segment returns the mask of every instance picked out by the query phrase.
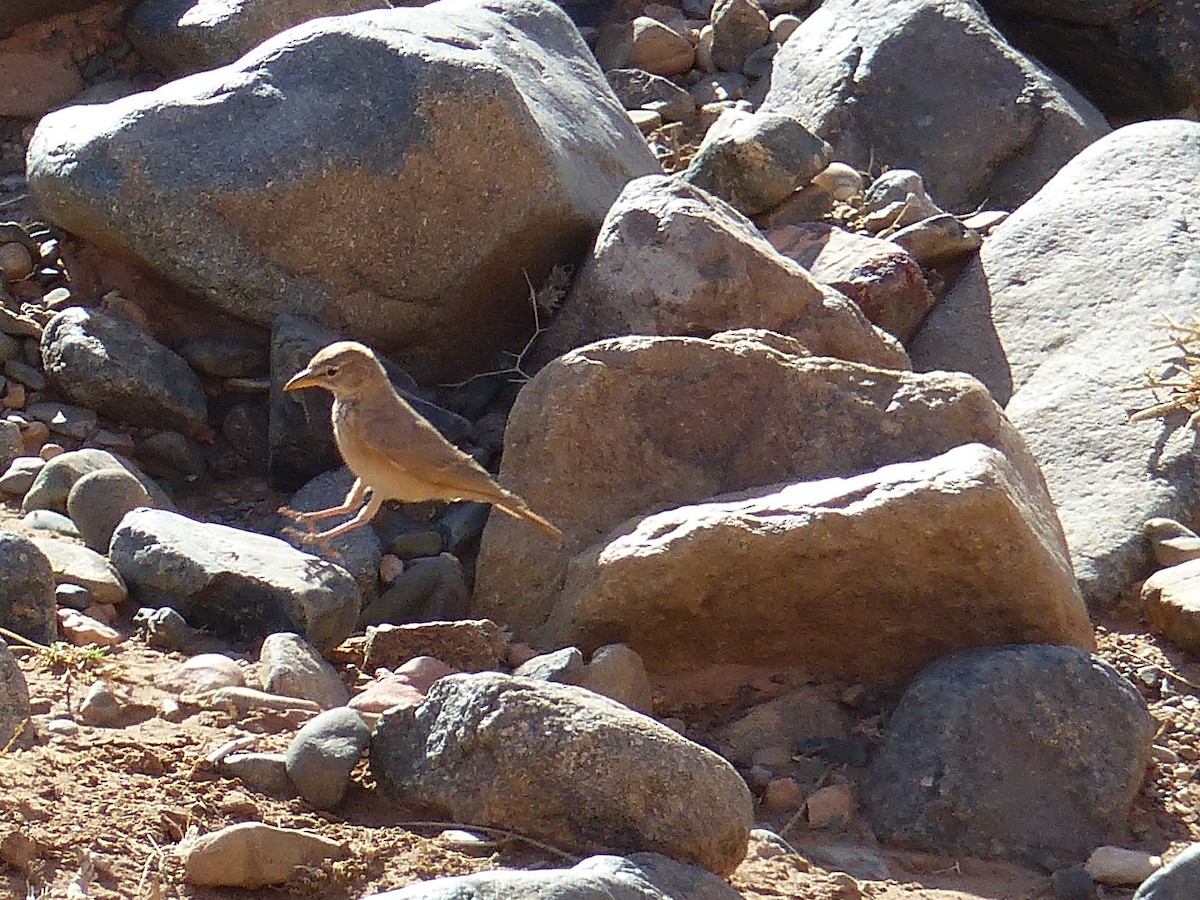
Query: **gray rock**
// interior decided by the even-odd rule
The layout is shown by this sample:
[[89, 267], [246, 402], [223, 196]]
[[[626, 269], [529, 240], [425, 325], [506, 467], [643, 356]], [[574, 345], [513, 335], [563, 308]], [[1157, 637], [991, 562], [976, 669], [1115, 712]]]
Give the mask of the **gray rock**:
[[1058, 869], [1053, 872], [1051, 879], [1055, 900], [1099, 900], [1099, 895], [1096, 884], [1083, 864], [1076, 864]]
[[491, 507], [486, 504], [464, 502], [453, 504], [437, 521], [437, 529], [444, 537], [444, 551], [461, 558], [465, 558], [476, 549], [491, 512]]
[[44, 646], [52, 643], [56, 638], [57, 630], [54, 574], [49, 561], [33, 541], [23, 536], [9, 532], [0, 531], [0, 571], [5, 575], [0, 581], [0, 625]]
[[105, 557], [88, 548], [54, 537], [35, 536], [30, 538], [50, 562], [56, 583], [68, 583], [81, 585], [89, 590], [95, 603], [117, 604], [124, 601], [128, 594], [125, 584], [117, 570]]
[[315, 701], [323, 710], [343, 706], [349, 701], [349, 693], [336, 670], [308, 643], [295, 633], [277, 633], [268, 636], [263, 642], [259, 655], [260, 672], [264, 689], [272, 693]]
[[621, 703], [638, 712], [648, 715], [653, 715], [653, 692], [641, 655], [626, 644], [616, 643], [599, 647], [593, 654], [579, 682], [581, 686]]
[[[927, 460], [889, 465], [857, 476], [784, 484], [741, 492], [624, 523], [570, 560], [558, 599], [535, 640], [552, 645], [577, 644], [587, 650], [615, 638], [625, 641], [661, 672], [699, 669], [714, 663], [800, 666], [821, 678], [852, 678], [891, 687], [901, 686], [923, 666], [956, 649], [1000, 643], [1059, 643], [1093, 649], [1093, 630], [1075, 580], [1058, 525], [1036, 466], [1017, 467], [994, 448], [969, 443]], [[877, 627], [847, 630], [847, 622], [877, 623]]]
[[287, 756], [282, 753], [236, 753], [228, 755], [220, 762], [220, 770], [226, 775], [240, 779], [244, 785], [253, 790], [276, 796], [289, 796], [295, 793], [295, 788], [287, 772]]
[[776, 251], [752, 223], [721, 200], [677, 176], [650, 176], [631, 182], [611, 208], [590, 256], [586, 259], [563, 306], [536, 348], [537, 360], [543, 362], [595, 340], [624, 335], [709, 335], [731, 328], [749, 327], [769, 329], [797, 338], [810, 352], [892, 368], [908, 368], [903, 351], [894, 339], [873, 327], [854, 304], [833, 290], [820, 285], [799, 266]]
[[58, 402], [42, 401], [29, 404], [24, 411], [30, 418], [43, 422], [49, 427], [52, 433], [83, 440], [89, 438], [97, 428], [97, 416], [95, 411], [74, 405]]
[[[232, 63], [111, 104], [59, 110], [40, 120], [28, 154], [29, 189], [56, 224], [133, 256], [191, 293], [240, 318], [268, 326], [281, 311], [312, 315], [385, 352], [400, 351], [414, 375], [426, 381], [448, 381], [493, 368], [499, 352], [521, 346], [533, 322], [525, 273], [538, 285], [556, 264], [576, 262], [620, 188], [632, 177], [658, 170], [658, 164], [608, 86], [578, 32], [562, 10], [546, 0], [518, 0], [496, 7], [467, 0], [444, 0], [436, 5], [319, 18], [288, 29]], [[488, 147], [489, 165], [478, 165], [481, 146]], [[395, 241], [395, 232], [421, 236], [419, 240]], [[368, 271], [400, 277], [362, 277]]]
[[86, 610], [94, 602], [90, 590], [81, 585], [65, 583], [60, 583], [55, 586], [54, 592], [56, 605], [60, 607], [82, 611]]
[[[269, 373], [269, 349], [261, 344], [250, 340], [224, 336], [200, 335], [183, 341], [176, 349], [180, 356], [198, 373], [223, 378], [260, 376]], [[156, 3], [150, 4], [161, 10], [165, 4]]]
[[7, 470], [15, 460], [21, 457], [24, 452], [24, 446], [20, 427], [17, 423], [5, 420], [0, 420], [0, 469]]
[[614, 69], [606, 72], [604, 76], [627, 111], [642, 108], [658, 112], [666, 122], [676, 121], [690, 123], [696, 117], [696, 104], [691, 94], [668, 79], [639, 69]]
[[221, 421], [220, 430], [222, 435], [242, 458], [254, 463], [256, 467], [265, 468], [262, 463], [269, 458], [270, 446], [269, 425], [266, 403], [246, 401], [235, 403], [223, 417]]
[[23, 497], [34, 483], [37, 475], [47, 463], [39, 457], [31, 456], [19, 456], [12, 460], [0, 478], [0, 492], [10, 496]]
[[913, 680], [896, 708], [863, 787], [862, 807], [879, 839], [951, 854], [996, 855], [1055, 868], [1083, 858], [1102, 842], [1109, 830], [1124, 822], [1148, 764], [1156, 723], [1136, 689], [1105, 662], [1075, 648], [1025, 645], [963, 651], [936, 662]]
[[77, 528], [69, 517], [54, 511], [43, 509], [35, 509], [25, 514], [20, 521], [29, 528], [73, 538], [81, 537]]
[[1150, 17], [1138, 3], [1123, 0], [988, 0], [983, 5], [995, 22], [1017, 45], [1067, 78], [1116, 122], [1167, 118], [1189, 108], [1200, 108], [1200, 69], [1193, 49], [1200, 40], [1200, 14], [1192, 0], [1169, 0], [1158, 5]]
[[[5, 641], [0, 638], [0, 747], [8, 748], [21, 729], [28, 729], [28, 722], [30, 715], [30, 703], [28, 689], [23, 673]], [[2, 536], [0, 538], [0, 552], [3, 552]]]
[[390, 6], [385, 0], [229, 0], [143, 0], [135, 9], [126, 26], [128, 38], [141, 54], [163, 74], [176, 77], [231, 63], [267, 39], [291, 27], [321, 16], [342, 15]]
[[769, 19], [757, 0], [717, 0], [712, 9], [711, 20], [713, 35], [712, 60], [716, 67], [725, 71], [738, 72], [742, 70], [748, 56], [767, 42], [771, 33]]
[[543, 681], [572, 685], [578, 685], [583, 675], [585, 666], [582, 652], [576, 647], [566, 647], [555, 651], [537, 655], [517, 667], [512, 674], [517, 677], [523, 677]]
[[148, 646], [168, 651], [184, 651], [191, 646], [195, 638], [195, 631], [177, 611], [170, 607], [152, 608], [144, 607], [139, 609], [132, 619], [139, 634]]
[[35, 367], [15, 359], [9, 359], [2, 366], [3, 373], [6, 377], [22, 384], [34, 391], [44, 391], [47, 385], [46, 377]]
[[[354, 577], [364, 598], [373, 599], [379, 592], [379, 566], [383, 551], [380, 539], [374, 528], [368, 526], [358, 528], [325, 542], [308, 541], [299, 536], [305, 534], [305, 527], [283, 517], [279, 537], [300, 550], [322, 558], [342, 567]], [[296, 512], [310, 512], [340, 506], [355, 480], [354, 475], [345, 466], [317, 475], [297, 491], [285, 505]], [[319, 520], [315, 524], [321, 530], [326, 530], [349, 520], [354, 512]], [[295, 529], [299, 534], [283, 533], [282, 528]]]
[[136, 325], [123, 318], [100, 311], [73, 306], [55, 315], [45, 327], [41, 345], [44, 369], [67, 399], [117, 420], [139, 425], [168, 426], [195, 432], [207, 427], [207, 401], [199, 379], [183, 360]]
[[183, 475], [193, 479], [205, 473], [206, 469], [205, 455], [197, 443], [185, 435], [173, 430], [163, 430], [155, 433], [142, 440], [138, 447], [138, 456], [155, 475], [174, 476]]
[[331, 422], [332, 394], [323, 390], [308, 390], [284, 393], [281, 388], [294, 374], [304, 368], [316, 351], [342, 338], [338, 333], [306, 317], [285, 313], [275, 317], [272, 328], [270, 359], [271, 387], [269, 402], [269, 450], [268, 470], [274, 486], [287, 490], [297, 489], [316, 476], [342, 465], [333, 438]]
[[[792, 34], [777, 55], [761, 111], [795, 116], [833, 144], [836, 158], [865, 170], [872, 161], [885, 160], [891, 168], [918, 167], [935, 196], [952, 211], [971, 209], [986, 198], [994, 205], [1010, 209], [1025, 201], [1073, 156], [1110, 129], [1099, 112], [1070, 86], [1012, 48], [992, 26], [978, 5], [952, 0], [828, 0]], [[944, 73], [955, 72], [956, 90], [948, 90]], [[938, 59], [936, 67], [913, 65], [914, 59]]]
[[110, 685], [105, 680], [97, 680], [90, 687], [81, 701], [78, 714], [81, 721], [86, 724], [106, 727], [118, 725], [126, 715], [125, 707], [112, 690]]
[[371, 740], [371, 730], [359, 713], [346, 707], [339, 707], [322, 713], [301, 727], [289, 746], [286, 756], [287, 773], [300, 795], [311, 805], [319, 809], [328, 809], [337, 805], [343, 798], [349, 782], [350, 775]]
[[1163, 342], [1163, 317], [1186, 323], [1195, 313], [1194, 295], [1200, 293], [1200, 248], [1178, 230], [1200, 203], [1200, 187], [1179, 161], [1200, 161], [1200, 123], [1165, 120], [1129, 126], [1092, 145], [1072, 161], [1033, 199], [996, 228], [947, 298], [935, 308], [909, 347], [920, 369], [968, 371], [986, 384], [1036, 454], [1055, 499], [1085, 598], [1101, 608], [1117, 601], [1150, 568], [1150, 548], [1141, 533], [1146, 518], [1190, 518], [1199, 481], [1192, 430], [1179, 427], [1187, 417], [1129, 422], [1131, 411], [1155, 403], [1148, 390], [1141, 398], [1125, 389], [1145, 382], [1146, 370], [1164, 374], [1170, 354], [1150, 349]]
[[1144, 523], [1143, 531], [1151, 546], [1151, 551], [1155, 561], [1160, 566], [1169, 567], [1200, 558], [1200, 537], [1190, 529], [1173, 519], [1159, 517], [1149, 519]]
[[733, 870], [745, 854], [752, 822], [752, 802], [744, 782], [727, 762], [651, 719], [583, 689], [489, 673], [474, 675], [450, 675], [435, 682], [421, 706], [383, 714], [371, 746], [371, 769], [382, 788], [399, 804], [419, 803], [440, 811], [454, 820], [511, 829], [577, 852], [652, 850], [726, 875]]
[[107, 451], [96, 449], [84, 449], [65, 452], [53, 458], [40, 469], [33, 483], [22, 502], [22, 509], [27, 512], [39, 509], [47, 509], [65, 515], [68, 511], [68, 501], [71, 489], [87, 473], [109, 469], [123, 469], [132, 473], [143, 485], [156, 508], [171, 508], [170, 500], [159, 486], [127, 462]]
[[1147, 878], [1135, 893], [1133, 900], [1191, 900], [1200, 895], [1200, 844], [1192, 844], [1156, 873]]
[[363, 900], [474, 900], [485, 897], [489, 900], [524, 900], [534, 897], [562, 900], [709, 900], [736, 900], [743, 896], [711, 872], [653, 853], [634, 853], [625, 858], [614, 856], [591, 856], [569, 869], [548, 869], [532, 871], [497, 870], [421, 882], [402, 889], [371, 895]]
[[274, 538], [216, 524], [201, 523], [163, 510], [137, 509], [126, 515], [114, 534], [109, 556], [136, 595], [151, 591], [158, 602], [171, 605], [193, 625], [233, 639], [250, 639], [279, 631], [296, 631], [321, 651], [337, 645], [353, 632], [361, 595], [352, 577], [339, 567], [299, 551]]
[[732, 109], [725, 111], [708, 131], [683, 177], [690, 182], [715, 194], [748, 216], [757, 215], [781, 203], [829, 165], [832, 151], [830, 145], [810, 132], [798, 119], [786, 115], [753, 113]]
[[386, 590], [365, 607], [360, 618], [360, 625], [401, 624], [406, 622], [443, 621], [465, 618], [469, 604], [470, 593], [463, 568], [458, 559], [449, 553], [442, 553], [437, 556], [413, 560]]
[[113, 532], [125, 514], [136, 507], [155, 505], [141, 482], [127, 470], [114, 468], [95, 471], [83, 475], [72, 487], [67, 499], [67, 511], [85, 544], [99, 553], [107, 553]]

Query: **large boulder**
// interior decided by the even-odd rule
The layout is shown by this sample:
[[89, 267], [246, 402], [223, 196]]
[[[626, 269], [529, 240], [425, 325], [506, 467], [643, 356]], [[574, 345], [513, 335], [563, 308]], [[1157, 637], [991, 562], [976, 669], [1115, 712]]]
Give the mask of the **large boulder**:
[[769, 664], [791, 661], [818, 676], [901, 686], [923, 666], [956, 649], [1004, 643], [1065, 643], [1092, 650], [1094, 634], [1036, 466], [1021, 472], [993, 448], [970, 443], [926, 461], [894, 464], [858, 476], [774, 486], [664, 512], [629, 524], [571, 561], [561, 595], [540, 640], [547, 646], [578, 645], [586, 651], [611, 640], [625, 640], [659, 671], [694, 669], [716, 663]]
[[1179, 120], [1130, 125], [1085, 150], [995, 231], [948, 296], [932, 313], [909, 347], [917, 367], [928, 370], [956, 369], [974, 374], [989, 387], [1038, 458], [1055, 499], [1085, 596], [1102, 607], [1118, 599], [1150, 571], [1150, 548], [1141, 525], [1154, 516], [1190, 520], [1199, 482], [1192, 430], [1181, 427], [1188, 414], [1130, 423], [1130, 412], [1156, 403], [1150, 392], [1132, 393], [1128, 389], [1146, 384], [1146, 372], [1166, 375], [1171, 352], [1157, 348], [1166, 341], [1165, 319], [1188, 323], [1195, 314], [1195, 297], [1200, 291], [1200, 250], [1189, 225], [1200, 209], [1200, 186], [1190, 173], [1200, 162], [1200, 124]]
[[515, 0], [503, 3], [443, 0], [422, 9], [392, 9], [317, 19], [279, 34], [231, 65], [193, 75], [109, 104], [66, 108], [41, 120], [26, 160], [31, 192], [56, 224], [137, 260], [228, 313], [266, 325], [284, 310], [314, 316], [387, 352], [398, 352], [420, 379], [447, 380], [494, 366], [498, 352], [519, 345], [534, 321], [527, 279], [538, 285], [557, 263], [574, 263], [587, 249], [607, 209], [627, 180], [659, 168], [566, 14], [546, 0]]
[[974, 2], [967, 0], [828, 0], [794, 32], [777, 54], [761, 111], [796, 116], [833, 145], [834, 157], [863, 169], [878, 164], [919, 169], [939, 201], [949, 209], [965, 211], [986, 200], [994, 206], [1014, 208], [1038, 190], [1070, 158], [1110, 129], [1099, 112], [1070, 86], [1011, 47]]
[[809, 352], [893, 368], [910, 368], [903, 350], [893, 339], [872, 327], [857, 306], [832, 289], [820, 285], [799, 266], [776, 251], [751, 222], [725, 202], [678, 176], [649, 175], [629, 183], [614, 203], [566, 301], [537, 348], [538, 359], [547, 360], [595, 340], [632, 334], [706, 336], [733, 328], [765, 328], [797, 338]]
[[267, 39], [289, 28], [318, 17], [349, 14], [392, 6], [390, 0], [143, 0], [134, 10], [127, 24], [128, 39], [142, 55], [165, 75], [175, 77], [231, 63]]
[[863, 789], [863, 807], [879, 839], [955, 855], [1000, 855], [1055, 868], [1083, 859], [1126, 819], [1149, 760], [1156, 724], [1138, 691], [1106, 662], [1075, 648], [1025, 645], [963, 651], [933, 664], [911, 683], [893, 714]]
[[1127, 0], [981, 0], [995, 22], [1017, 46], [1059, 72], [1110, 117], [1123, 121], [1166, 117], [1189, 107], [1200, 108], [1200, 62], [1194, 49], [1200, 41], [1200, 7], [1192, 0], [1160, 0], [1151, 6]]
[[382, 788], [401, 805], [429, 808], [458, 821], [511, 829], [575, 852], [652, 851], [726, 875], [733, 871], [745, 854], [754, 819], [749, 789], [728, 762], [652, 719], [586, 689], [492, 673], [448, 675], [435, 683], [419, 708], [399, 707], [382, 716], [371, 744], [371, 770]]
[[[734, 332], [709, 339], [633, 337], [605, 340], [573, 351], [546, 366], [520, 393], [509, 420], [500, 478], [563, 529], [567, 538], [560, 546], [523, 525], [493, 514], [484, 533], [477, 565], [474, 613], [510, 626], [527, 636], [543, 624], [561, 592], [570, 559], [601, 541], [626, 520], [707, 500], [719, 494], [780, 483], [859, 475], [892, 463], [926, 460], [962, 444], [981, 443], [1001, 451], [1026, 477], [1029, 489], [1043, 497], [1032, 509], [1048, 510], [1046, 490], [1022, 440], [981, 384], [965, 376], [943, 373], [920, 375], [822, 358], [804, 358], [772, 347], [779, 335]], [[1039, 527], [1048, 537], [1061, 533], [1052, 513]]]

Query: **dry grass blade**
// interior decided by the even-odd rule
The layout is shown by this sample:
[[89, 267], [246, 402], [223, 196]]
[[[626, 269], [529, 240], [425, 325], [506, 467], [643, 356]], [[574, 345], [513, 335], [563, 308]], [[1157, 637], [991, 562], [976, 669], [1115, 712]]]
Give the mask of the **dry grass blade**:
[[1165, 327], [1171, 332], [1171, 341], [1151, 349], [1179, 351], [1179, 357], [1170, 361], [1167, 371], [1163, 376], [1147, 371], [1142, 384], [1127, 386], [1124, 391], [1150, 391], [1154, 401], [1151, 405], [1132, 413], [1128, 418], [1132, 422], [1164, 417], [1181, 412], [1189, 412], [1188, 427], [1200, 429], [1200, 319], [1193, 317], [1189, 323], [1178, 323], [1165, 316]]

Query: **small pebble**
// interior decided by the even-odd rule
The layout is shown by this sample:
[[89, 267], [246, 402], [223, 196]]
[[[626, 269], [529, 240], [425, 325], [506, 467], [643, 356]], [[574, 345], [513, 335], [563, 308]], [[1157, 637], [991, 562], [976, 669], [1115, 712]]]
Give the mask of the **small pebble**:
[[44, 461], [48, 461], [66, 452], [65, 448], [59, 444], [51, 442], [42, 445], [38, 452], [38, 456]]

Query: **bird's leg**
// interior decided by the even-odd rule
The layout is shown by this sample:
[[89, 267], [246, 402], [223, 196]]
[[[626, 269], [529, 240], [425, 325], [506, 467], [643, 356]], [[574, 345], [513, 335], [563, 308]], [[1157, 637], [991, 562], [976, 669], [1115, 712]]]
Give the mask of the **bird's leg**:
[[[317, 520], [351, 512], [359, 508], [364, 503], [367, 488], [361, 479], [356, 479], [342, 503], [337, 506], [326, 509], [309, 512], [300, 512], [285, 506], [279, 508], [278, 512], [282, 515], [306, 526], [309, 535], [315, 534], [315, 529], [312, 523]], [[285, 529], [286, 533], [300, 534], [293, 529]]]
[[359, 509], [358, 513], [351, 519], [326, 531], [313, 535], [312, 539], [323, 542], [361, 526], [369, 523], [381, 507], [383, 500], [381, 496], [372, 491], [371, 496], [367, 503]]

